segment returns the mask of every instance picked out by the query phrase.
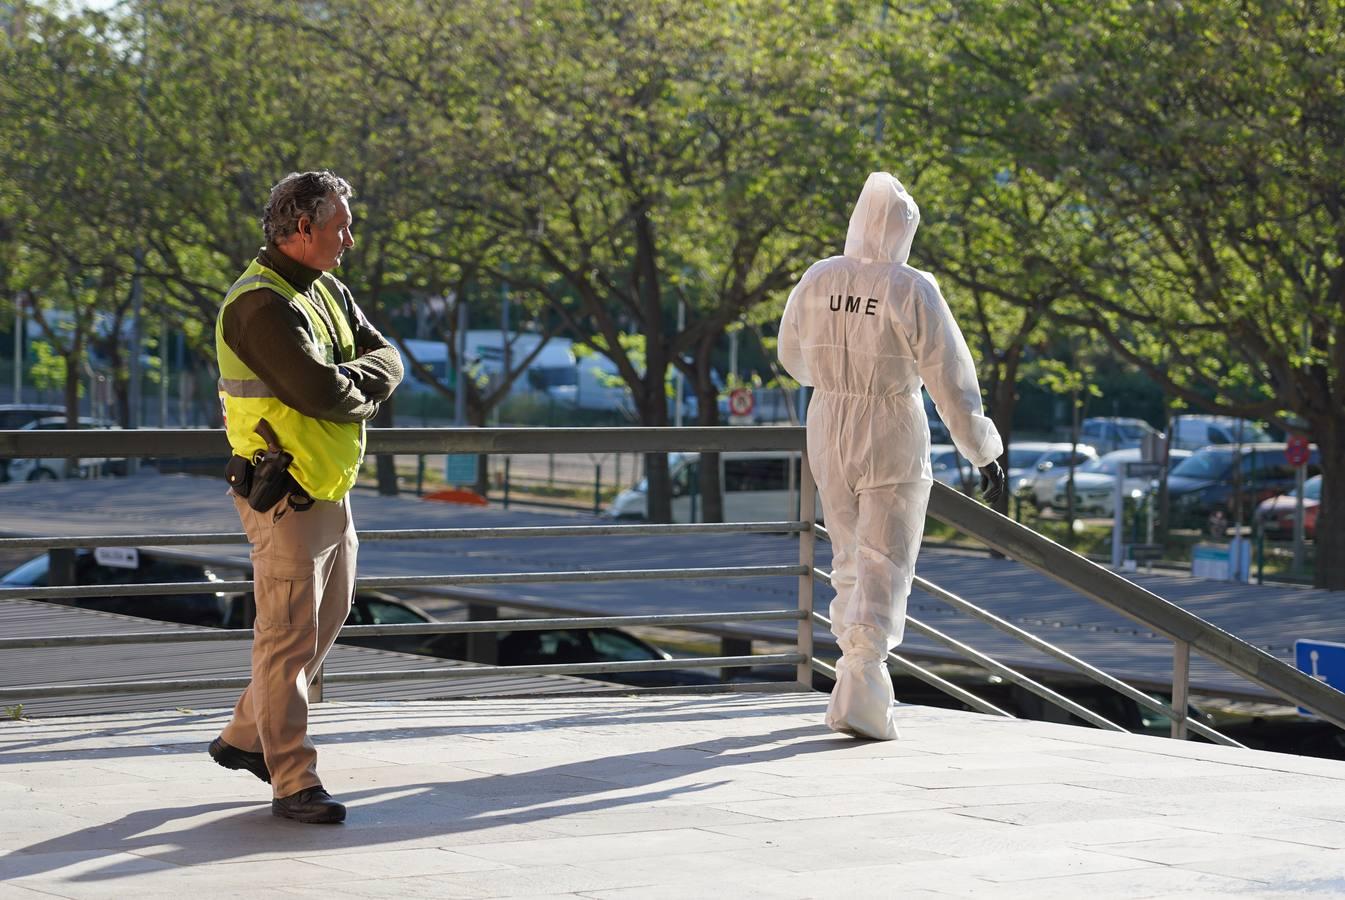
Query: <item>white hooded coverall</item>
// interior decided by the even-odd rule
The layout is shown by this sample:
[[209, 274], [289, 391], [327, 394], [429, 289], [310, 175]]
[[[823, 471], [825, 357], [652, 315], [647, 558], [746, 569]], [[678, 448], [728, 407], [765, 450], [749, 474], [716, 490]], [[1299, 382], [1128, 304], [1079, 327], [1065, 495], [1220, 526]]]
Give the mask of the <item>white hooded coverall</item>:
[[831, 626], [843, 653], [825, 721], [833, 730], [878, 740], [898, 737], [892, 714], [894, 696], [885, 654], [902, 641], [907, 606], [932, 480], [929, 430], [920, 388], [924, 382], [959, 451], [977, 468], [1000, 457], [1003, 444], [992, 422], [984, 415], [972, 355], [932, 275], [906, 264], [920, 216], [916, 203], [894, 176], [875, 172], [867, 180], [850, 219], [844, 254], [812, 264], [788, 299], [779, 330], [779, 358], [791, 377], [814, 389], [807, 422], [807, 447], [833, 549]]

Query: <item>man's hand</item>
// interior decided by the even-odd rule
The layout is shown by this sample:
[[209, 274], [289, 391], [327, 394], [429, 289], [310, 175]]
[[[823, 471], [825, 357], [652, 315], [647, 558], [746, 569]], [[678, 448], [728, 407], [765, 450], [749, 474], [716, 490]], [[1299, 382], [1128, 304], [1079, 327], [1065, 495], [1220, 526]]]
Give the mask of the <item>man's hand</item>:
[[980, 489], [983, 497], [988, 503], [993, 504], [1003, 495], [1006, 484], [1006, 477], [1004, 471], [997, 461], [992, 461], [979, 469], [981, 473]]

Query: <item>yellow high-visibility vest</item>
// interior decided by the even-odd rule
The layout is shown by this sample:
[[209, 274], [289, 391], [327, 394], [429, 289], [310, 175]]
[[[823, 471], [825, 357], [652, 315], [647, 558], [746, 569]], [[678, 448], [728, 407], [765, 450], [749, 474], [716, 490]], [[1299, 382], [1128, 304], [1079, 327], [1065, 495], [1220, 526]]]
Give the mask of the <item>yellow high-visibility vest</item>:
[[[270, 289], [301, 309], [314, 342], [322, 349], [328, 364], [351, 360], [355, 357], [354, 335], [344, 309], [320, 278], [314, 283], [317, 300], [294, 288], [273, 270], [254, 260], [228, 291], [216, 321], [216, 346], [220, 370], [219, 393], [224, 414], [227, 435], [234, 453], [249, 459], [266, 450], [266, 443], [254, 430], [260, 418], [266, 418], [276, 432], [282, 448], [294, 457], [289, 470], [301, 487], [315, 500], [340, 501], [354, 485], [365, 450], [365, 423], [340, 423], [311, 418], [281, 402], [259, 377], [230, 349], [223, 339], [222, 325], [225, 309], [240, 295], [256, 289]], [[335, 343], [321, 323], [314, 302], [324, 303], [336, 328]]]

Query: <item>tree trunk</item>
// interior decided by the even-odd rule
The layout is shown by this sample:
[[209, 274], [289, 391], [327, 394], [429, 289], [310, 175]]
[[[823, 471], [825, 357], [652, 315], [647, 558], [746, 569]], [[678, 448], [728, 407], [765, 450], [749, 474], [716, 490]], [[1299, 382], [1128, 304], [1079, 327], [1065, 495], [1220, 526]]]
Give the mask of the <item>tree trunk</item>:
[[[386, 496], [397, 496], [399, 492], [397, 475], [395, 468], [395, 456], [391, 454], [378, 454], [375, 462], [378, 494]], [[379, 427], [393, 427], [395, 395], [383, 402], [372, 423]]]
[[[478, 454], [476, 459], [475, 478], [473, 486], [473, 490], [483, 498], [488, 497], [489, 489], [489, 454]], [[481, 403], [474, 403], [469, 402], [467, 410], [467, 422], [470, 427], [481, 428], [486, 427], [488, 411]]]
[[[718, 453], [702, 453], [699, 482], [702, 516], [703, 522], [724, 522], [724, 504]], [[710, 427], [719, 425], [718, 408], [718, 392], [711, 379], [709, 353], [711, 342], [707, 340], [702, 343], [696, 359], [695, 386], [698, 408], [698, 425]]]
[[[667, 452], [647, 453], [645, 459], [647, 494], [647, 516], [650, 523], [668, 523], [672, 522], [670, 472]], [[664, 384], [665, 369], [658, 372], [655, 380], [652, 366], [647, 372], [641, 384], [641, 395], [636, 400], [643, 425], [653, 427], [664, 427], [668, 425], [667, 406]]]
[[[1009, 467], [1009, 445], [1011, 440], [1013, 415], [1016, 406], [1017, 396], [1015, 380], [1016, 372], [1012, 372], [997, 380], [992, 386], [992, 419], [1002, 439], [1004, 450], [999, 461], [1007, 474]], [[1010, 500], [1014, 485], [1010, 483], [1003, 494], [993, 507], [999, 513], [1009, 516]]]
[[75, 422], [79, 422], [79, 359], [82, 348], [77, 341], [66, 356], [66, 428], [74, 428]]
[[[78, 428], [79, 408], [79, 363], [82, 357], [83, 348], [79, 333], [77, 331], [72, 340], [71, 352], [64, 358], [66, 373], [64, 392], [64, 399], [66, 411], [66, 428], [71, 429]], [[72, 477], [78, 471], [79, 461], [77, 457], [67, 457], [65, 461], [65, 472], [68, 477]]]
[[1345, 589], [1345, 435], [1340, 433], [1341, 425], [1337, 422], [1323, 423], [1318, 426], [1317, 444], [1321, 460], [1322, 478], [1322, 493], [1315, 532], [1316, 545], [1314, 583], [1316, 587], [1339, 591]]

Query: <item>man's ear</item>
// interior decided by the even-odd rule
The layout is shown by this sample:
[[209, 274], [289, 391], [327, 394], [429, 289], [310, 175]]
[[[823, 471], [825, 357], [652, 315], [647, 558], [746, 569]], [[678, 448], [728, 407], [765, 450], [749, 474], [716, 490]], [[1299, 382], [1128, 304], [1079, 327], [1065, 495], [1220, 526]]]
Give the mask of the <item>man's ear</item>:
[[304, 215], [298, 221], [296, 227], [296, 233], [301, 236], [311, 236], [312, 225], [311, 220], [308, 216]]

